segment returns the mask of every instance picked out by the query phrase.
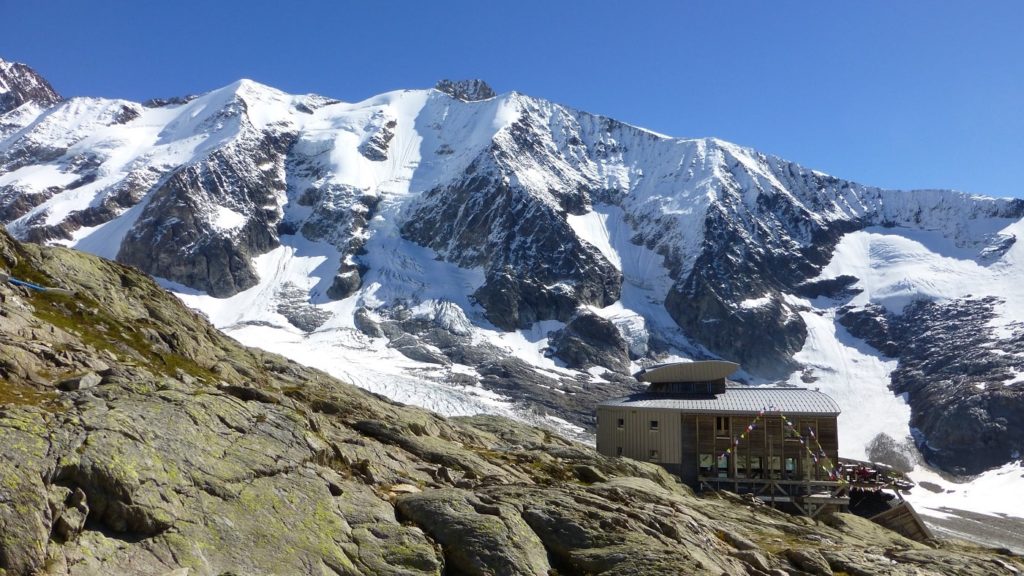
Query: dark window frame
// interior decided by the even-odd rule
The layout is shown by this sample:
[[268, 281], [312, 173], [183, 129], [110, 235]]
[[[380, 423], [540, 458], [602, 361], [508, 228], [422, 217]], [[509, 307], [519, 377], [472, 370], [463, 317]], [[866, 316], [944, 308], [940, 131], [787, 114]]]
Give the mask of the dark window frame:
[[730, 416], [716, 416], [715, 427], [715, 433], [716, 437], [729, 437], [731, 428]]

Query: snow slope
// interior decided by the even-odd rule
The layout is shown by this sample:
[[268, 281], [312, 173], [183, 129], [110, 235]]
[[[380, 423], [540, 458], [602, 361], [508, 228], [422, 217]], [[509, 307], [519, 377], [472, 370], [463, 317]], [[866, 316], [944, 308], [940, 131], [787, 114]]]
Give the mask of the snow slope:
[[[833, 397], [844, 411], [840, 418], [841, 455], [865, 460], [864, 448], [878, 433], [885, 433], [901, 441], [909, 437], [910, 409], [903, 396], [894, 396], [888, 389], [889, 377], [898, 360], [886, 357], [852, 335], [834, 320], [838, 307], [879, 304], [896, 313], [915, 300], [946, 300], [984, 294], [1000, 295], [998, 329], [1019, 324], [1024, 317], [1024, 287], [1010, 268], [1023, 254], [1017, 244], [995, 263], [985, 261], [978, 249], [962, 248], [936, 231], [889, 228], [870, 228], [843, 236], [830, 263], [822, 269], [821, 280], [847, 275], [860, 279], [854, 286], [862, 291], [842, 302], [823, 298], [801, 300], [810, 333], [805, 346], [796, 357], [805, 367], [805, 371], [790, 378], [793, 384], [802, 385], [801, 377], [809, 373], [817, 379], [812, 384]], [[943, 507], [992, 515], [1006, 515], [1024, 518], [1024, 500], [1015, 496], [1024, 482], [1024, 469], [1019, 459], [968, 480], [953, 481], [919, 462], [909, 476], [916, 482], [938, 487], [938, 492], [918, 487], [907, 497], [924, 515], [945, 518]], [[990, 224], [988, 233], [1005, 237], [1024, 233], [1021, 222]]]

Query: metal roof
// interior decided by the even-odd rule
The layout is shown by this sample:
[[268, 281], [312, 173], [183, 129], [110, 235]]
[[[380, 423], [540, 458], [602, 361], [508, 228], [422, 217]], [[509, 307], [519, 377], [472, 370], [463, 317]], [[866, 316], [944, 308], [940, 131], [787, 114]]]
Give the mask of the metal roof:
[[718, 360], [709, 360], [707, 361], [681, 362], [658, 365], [641, 371], [635, 376], [639, 381], [653, 383], [682, 382], [700, 382], [718, 380], [726, 377], [736, 371], [740, 367], [736, 363]]
[[818, 391], [799, 388], [738, 386], [727, 388], [726, 392], [718, 395], [694, 396], [641, 393], [625, 397], [608, 400], [599, 404], [599, 407], [614, 408], [653, 409], [671, 410], [683, 413], [715, 413], [756, 414], [763, 410], [797, 416], [804, 415], [838, 415], [841, 411], [838, 405], [827, 395]]

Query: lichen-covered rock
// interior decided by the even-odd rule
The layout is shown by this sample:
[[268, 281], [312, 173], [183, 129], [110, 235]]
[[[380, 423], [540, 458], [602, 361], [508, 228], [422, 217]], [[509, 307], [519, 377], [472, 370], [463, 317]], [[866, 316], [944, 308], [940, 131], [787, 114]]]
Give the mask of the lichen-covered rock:
[[825, 558], [818, 552], [814, 550], [804, 549], [791, 549], [784, 550], [784, 555], [796, 568], [815, 576], [833, 576], [833, 572]]
[[[48, 459], [49, 435], [45, 413], [31, 408], [11, 409], [0, 403], [0, 569], [5, 569], [14, 574], [30, 574], [41, 570], [46, 561], [46, 548], [52, 520], [48, 504], [47, 488], [44, 479], [51, 475], [53, 463]], [[0, 394], [5, 384], [0, 380]]]
[[453, 568], [467, 575], [488, 575], [492, 574], [529, 576], [548, 573], [550, 567], [544, 546], [515, 508], [495, 504], [490, 500], [485, 501], [470, 492], [456, 489], [446, 489], [405, 496], [398, 500], [397, 510], [404, 517], [423, 527], [446, 550], [446, 558]]

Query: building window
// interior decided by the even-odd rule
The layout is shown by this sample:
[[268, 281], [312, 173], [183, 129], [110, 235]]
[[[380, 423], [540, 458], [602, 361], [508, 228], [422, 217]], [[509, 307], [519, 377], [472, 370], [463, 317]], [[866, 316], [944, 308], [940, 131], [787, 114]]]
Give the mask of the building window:
[[657, 420], [651, 420], [649, 423], [649, 429], [652, 431], [657, 431], [659, 428], [659, 421]]
[[713, 455], [708, 453], [704, 453], [699, 455], [699, 463], [700, 475], [705, 476], [710, 476], [714, 465], [714, 459]]
[[721, 478], [725, 478], [729, 476], [729, 458], [727, 454], [723, 454], [718, 457], [717, 462], [717, 476]]
[[728, 437], [729, 435], [730, 426], [729, 417], [720, 417], [716, 417], [716, 436], [723, 437]]
[[740, 455], [736, 455], [736, 478], [747, 478], [747, 461], [746, 456]]
[[772, 478], [778, 479], [781, 474], [781, 458], [778, 456], [770, 456], [771, 464], [770, 470]]
[[619, 447], [616, 447], [616, 456], [622, 456], [623, 454], [623, 449], [621, 446], [617, 446]]
[[654, 461], [658, 461], [659, 457], [659, 453], [658, 450], [650, 450], [649, 453], [649, 460]]
[[619, 429], [623, 429], [624, 427], [624, 418], [618, 418], [617, 421], [617, 428]]
[[751, 456], [749, 462], [750, 478], [764, 478], [762, 467], [762, 456]]
[[796, 458], [791, 457], [787, 457], [785, 460], [785, 470], [786, 476], [790, 478], [794, 476], [796, 471]]

